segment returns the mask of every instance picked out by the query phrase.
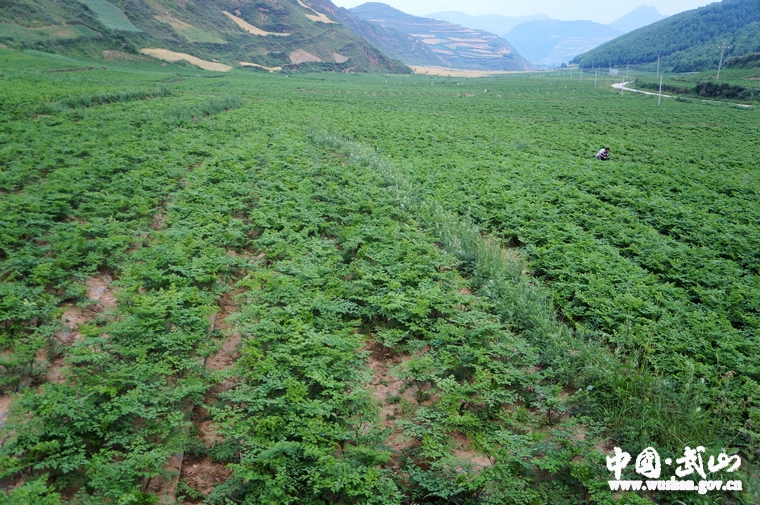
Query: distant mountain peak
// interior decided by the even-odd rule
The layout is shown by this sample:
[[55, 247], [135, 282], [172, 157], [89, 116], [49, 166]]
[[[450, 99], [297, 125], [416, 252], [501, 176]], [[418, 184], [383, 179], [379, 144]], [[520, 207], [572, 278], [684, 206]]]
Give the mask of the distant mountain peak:
[[668, 16], [662, 15], [654, 6], [641, 5], [608, 25], [626, 34], [627, 33], [661, 20]]

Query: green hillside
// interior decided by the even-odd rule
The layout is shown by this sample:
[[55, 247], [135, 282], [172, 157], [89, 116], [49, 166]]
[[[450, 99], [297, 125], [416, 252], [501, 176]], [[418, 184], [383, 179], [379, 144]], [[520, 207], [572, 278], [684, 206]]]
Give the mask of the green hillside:
[[103, 51], [115, 51], [136, 56], [143, 48], [152, 50], [151, 55], [160, 54], [159, 50], [170, 51], [172, 56], [161, 57], [169, 61], [180, 58], [198, 65], [196, 58], [210, 64], [221, 63], [227, 68], [244, 64], [249, 67], [290, 71], [311, 70], [400, 73], [410, 72], [406, 66], [389, 58], [326, 13], [298, 0], [286, 0], [281, 2], [240, 4], [232, 0], [191, 0], [179, 3], [166, 0], [69, 0], [58, 2], [51, 0], [23, 0], [0, 4], [0, 42], [15, 49], [33, 49], [54, 53], [103, 58]]
[[422, 39], [400, 31], [390, 26], [383, 26], [360, 18], [347, 9], [341, 8], [335, 12], [336, 17], [356, 34], [367, 40], [385, 53], [401, 60], [409, 65], [432, 66], [447, 66], [447, 62], [440, 54], [436, 54]]
[[620, 37], [576, 57], [573, 62], [589, 68], [595, 62], [598, 66], [636, 64], [655, 62], [661, 54], [661, 64], [677, 72], [700, 71], [709, 68], [718, 68], [722, 43], [726, 45], [724, 57], [739, 56], [760, 51], [760, 0], [725, 0], [698, 9], [678, 14]]
[[88, 8], [103, 25], [109, 29], [130, 32], [139, 32], [141, 30], [133, 25], [125, 13], [117, 6], [105, 0], [78, 0]]

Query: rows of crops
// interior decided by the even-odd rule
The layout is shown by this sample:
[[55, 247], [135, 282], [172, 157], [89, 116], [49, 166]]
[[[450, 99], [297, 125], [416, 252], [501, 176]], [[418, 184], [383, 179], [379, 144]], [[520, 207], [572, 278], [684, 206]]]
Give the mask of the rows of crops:
[[[608, 84], [533, 75], [466, 81], [447, 78], [344, 76], [203, 75], [153, 66], [60, 73], [45, 70], [71, 64], [0, 51], [16, 64], [3, 66], [0, 102], [2, 376], [0, 406], [11, 404], [1, 436], [0, 477], [12, 503], [25, 503], [270, 503], [613, 503], [604, 456], [617, 444], [632, 453], [651, 444], [674, 458], [688, 445], [741, 452], [746, 492], [689, 496], [693, 503], [753, 503], [759, 439], [760, 229], [756, 110], [669, 101], [660, 108], [648, 97], [610, 93]], [[684, 501], [683, 495], [626, 493], [628, 503]], [[603, 144], [611, 146], [614, 161], [604, 164], [589, 158]], [[104, 289], [116, 302], [102, 302]]]

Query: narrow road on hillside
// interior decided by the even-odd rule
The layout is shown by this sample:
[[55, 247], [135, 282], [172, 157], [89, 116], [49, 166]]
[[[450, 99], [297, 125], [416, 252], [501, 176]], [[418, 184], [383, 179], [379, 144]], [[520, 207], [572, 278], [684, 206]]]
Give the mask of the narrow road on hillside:
[[[640, 93], [657, 96], [659, 94], [654, 92], [649, 92], [641, 90], [632, 89], [624, 86], [630, 82], [624, 82], [622, 83], [618, 83], [612, 84], [612, 87], [616, 89], [623, 89], [623, 91], [628, 91]], [[662, 94], [662, 97], [669, 98], [673, 97], [670, 95]]]
[[[626, 87], [624, 86], [630, 82], [625, 82], [612, 84], [612, 87], [616, 89], [622, 89], [623, 91], [627, 91], [646, 94], [656, 96], [659, 94], [654, 92], [649, 92]], [[731, 102], [722, 102], [710, 100], [706, 100], [700, 99], [699, 101], [707, 103], [723, 104], [724, 103], [740, 107], [747, 108], [751, 108], [753, 105], [746, 104], [742, 104]], [[662, 94], [661, 96], [664, 98], [671, 98], [674, 96], [670, 95]]]

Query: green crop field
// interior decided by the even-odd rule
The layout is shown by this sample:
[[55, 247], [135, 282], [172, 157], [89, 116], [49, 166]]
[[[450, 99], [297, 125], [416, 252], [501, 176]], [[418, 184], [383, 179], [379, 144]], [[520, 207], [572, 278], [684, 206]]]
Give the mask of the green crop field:
[[[666, 99], [612, 89], [612, 79], [540, 73], [478, 78], [341, 74], [282, 75], [236, 69], [226, 74], [144, 61], [110, 63], [58, 59], [0, 48], [0, 485], [0, 503], [27, 504], [433, 504], [754, 504], [760, 501], [760, 119], [757, 107], [740, 107], [728, 100]], [[607, 459], [617, 446], [634, 456], [653, 446], [664, 460], [682, 458], [686, 447], [704, 447], [704, 461], [723, 452], [741, 459], [738, 472], [715, 471], [710, 478], [742, 481], [743, 491], [677, 492], [612, 492]], [[731, 70], [730, 81], [757, 87], [752, 71]], [[611, 147], [611, 161], [593, 159], [600, 147]], [[620, 479], [641, 479], [631, 462]], [[663, 464], [663, 481], [676, 469]]]
[[134, 26], [130, 20], [120, 8], [106, 0], [78, 0], [83, 4], [87, 6], [95, 15], [100, 22], [109, 29], [133, 32], [142, 31]]

